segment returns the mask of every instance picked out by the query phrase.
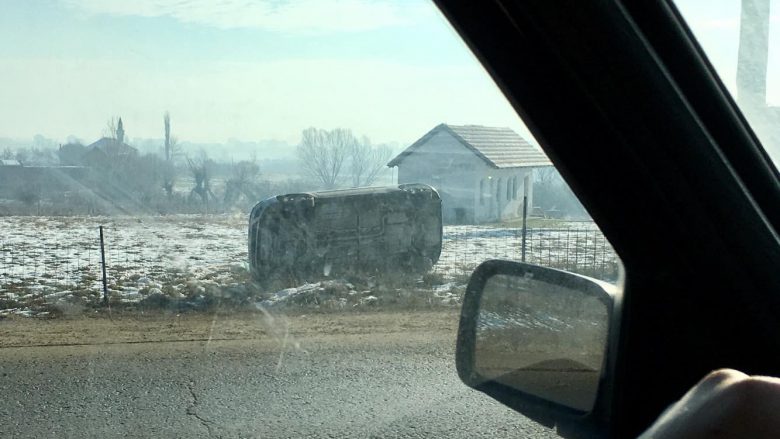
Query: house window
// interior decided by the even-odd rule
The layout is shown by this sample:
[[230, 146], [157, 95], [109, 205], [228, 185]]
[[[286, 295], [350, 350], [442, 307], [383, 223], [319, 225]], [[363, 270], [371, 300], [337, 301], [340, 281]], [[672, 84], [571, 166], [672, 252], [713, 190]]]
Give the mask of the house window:
[[480, 205], [484, 205], [484, 179], [482, 179], [481, 181], [480, 179], [479, 195], [479, 199]]
[[517, 200], [517, 194], [518, 190], [517, 185], [518, 180], [516, 175], [514, 178], [513, 176], [513, 186], [512, 195], [513, 199]]
[[506, 199], [507, 201], [511, 200], [512, 194], [512, 185], [510, 184], [510, 180], [507, 180], [506, 189]]
[[496, 202], [499, 202], [501, 193], [502, 180], [503, 179], [499, 178], [497, 183], [495, 195], [496, 197]]

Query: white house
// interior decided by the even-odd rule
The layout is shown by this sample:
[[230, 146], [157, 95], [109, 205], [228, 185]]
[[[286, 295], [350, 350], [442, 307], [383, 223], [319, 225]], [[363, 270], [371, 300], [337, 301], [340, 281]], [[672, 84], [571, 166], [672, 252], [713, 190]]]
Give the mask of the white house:
[[460, 126], [439, 124], [388, 163], [388, 167], [398, 167], [398, 183], [425, 183], [437, 189], [442, 199], [443, 220], [447, 223], [474, 223], [493, 222], [522, 217], [524, 196], [528, 198], [529, 213], [533, 205], [532, 176], [534, 167], [553, 166], [545, 155], [509, 128], [488, 127], [473, 125]]

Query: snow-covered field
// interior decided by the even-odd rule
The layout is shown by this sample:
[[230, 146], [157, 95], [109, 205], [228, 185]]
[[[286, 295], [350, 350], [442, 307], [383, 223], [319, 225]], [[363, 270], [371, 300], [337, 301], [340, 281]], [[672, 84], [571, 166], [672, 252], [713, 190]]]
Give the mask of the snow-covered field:
[[[522, 259], [522, 238], [520, 229], [483, 226], [445, 226], [442, 256], [430, 274], [406, 281], [405, 286], [391, 285], [370, 279], [358, 284], [336, 279], [265, 291], [250, 282], [247, 270], [247, 218], [243, 215], [173, 215], [157, 217], [5, 217], [0, 219], [0, 315], [9, 313], [31, 315], [54, 308], [62, 310], [79, 309], [99, 303], [102, 297], [102, 277], [100, 259], [99, 226], [103, 225], [106, 253], [107, 282], [111, 303], [134, 303], [152, 299], [198, 303], [227, 299], [273, 306], [292, 301], [342, 308], [349, 306], [372, 306], [383, 300], [391, 290], [398, 301], [416, 294], [447, 304], [457, 304], [464, 290], [468, 275], [478, 263], [491, 258]], [[526, 261], [581, 272], [610, 280], [616, 275], [616, 256], [602, 236], [591, 223], [566, 223], [559, 229], [530, 229], [527, 236]]]
[[99, 301], [102, 294], [102, 281], [99, 226], [104, 226], [108, 292], [115, 301], [134, 302], [150, 295], [161, 294], [176, 298], [200, 294], [216, 294], [246, 279], [246, 218], [242, 216], [220, 216], [182, 215], [157, 217], [2, 217], [2, 238], [0, 242], [0, 306], [4, 298], [8, 302], [4, 308], [14, 301], [24, 305], [39, 305], [76, 297], [87, 303]]

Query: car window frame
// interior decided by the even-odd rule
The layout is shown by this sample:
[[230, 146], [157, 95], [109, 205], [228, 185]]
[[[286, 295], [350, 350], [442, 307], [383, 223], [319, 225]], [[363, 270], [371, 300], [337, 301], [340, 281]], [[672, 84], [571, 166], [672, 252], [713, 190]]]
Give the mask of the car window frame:
[[[780, 369], [780, 360], [766, 361], [755, 353], [780, 348], [778, 337], [765, 337], [755, 344], [743, 340], [776, 328], [770, 317], [780, 311], [780, 299], [766, 292], [780, 290], [780, 279], [774, 267], [780, 259], [775, 209], [766, 206], [777, 199], [777, 174], [732, 100], [722, 93], [722, 88], [703, 54], [699, 53], [689, 31], [668, 2], [603, 1], [567, 8], [556, 2], [530, 1], [496, 1], [476, 6], [441, 0], [437, 3], [486, 68], [617, 251], [625, 266], [623, 303], [618, 312], [621, 331], [608, 367], [608, 408], [599, 414], [610, 437], [636, 436], [702, 375], [717, 367], [736, 367], [753, 374]], [[687, 78], [681, 77], [680, 66], [693, 63]], [[719, 230], [738, 230], [739, 236], [723, 236]], [[716, 107], [705, 113], [701, 107], [707, 103]], [[620, 162], [621, 168], [611, 168], [604, 163]], [[674, 38], [662, 35], [675, 28]]]

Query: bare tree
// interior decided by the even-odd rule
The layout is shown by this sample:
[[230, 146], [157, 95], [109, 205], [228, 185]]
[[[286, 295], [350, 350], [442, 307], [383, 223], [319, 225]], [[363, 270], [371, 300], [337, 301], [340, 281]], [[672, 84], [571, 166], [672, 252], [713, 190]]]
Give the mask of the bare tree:
[[386, 145], [373, 146], [368, 138], [364, 136], [360, 141], [356, 141], [352, 146], [350, 153], [350, 171], [352, 178], [352, 183], [353, 187], [371, 186], [376, 180], [380, 171], [385, 168], [392, 155], [392, 149]]
[[133, 198], [139, 200], [145, 207], [151, 207], [160, 195], [161, 181], [164, 177], [157, 172], [164, 163], [157, 154], [150, 153], [139, 157], [135, 157], [128, 161], [126, 167], [123, 171], [125, 175], [122, 186], [125, 190], [129, 191]]
[[16, 151], [14, 158], [22, 164], [24, 165], [28, 163], [28, 160], [30, 156], [30, 152], [29, 149], [25, 148], [18, 148]]
[[346, 129], [339, 129], [329, 130], [309, 128], [302, 132], [302, 139], [297, 149], [297, 154], [303, 170], [312, 178], [320, 182], [324, 187], [329, 189], [337, 187], [341, 181], [341, 174], [344, 166], [354, 146], [357, 141], [351, 131]]
[[124, 142], [127, 137], [123, 124], [121, 117], [114, 117], [112, 116], [106, 123], [102, 133], [103, 137], [105, 137], [116, 140], [120, 142]]
[[29, 163], [38, 166], [50, 166], [58, 164], [58, 160], [56, 157], [56, 153], [54, 149], [44, 147], [42, 148], [37, 147], [33, 147], [29, 149], [30, 156], [29, 157]]
[[15, 193], [17, 199], [29, 207], [36, 206], [36, 215], [40, 215], [41, 211], [41, 201], [43, 197], [43, 191], [40, 182], [35, 180], [17, 188], [16, 195]]
[[226, 182], [224, 198], [224, 205], [230, 206], [236, 203], [241, 196], [252, 202], [258, 201], [257, 184], [260, 171], [255, 159], [250, 160], [244, 160], [237, 163], [232, 166], [231, 175]]
[[164, 146], [165, 160], [162, 172], [163, 187], [169, 199], [171, 199], [176, 178], [176, 171], [174, 162], [174, 158], [179, 154], [180, 150], [177, 138], [171, 136], [170, 119], [170, 113], [166, 111], [164, 115], [164, 122], [165, 142]]
[[535, 184], [546, 185], [554, 184], [561, 180], [560, 176], [556, 169], [552, 166], [546, 166], [544, 167], [534, 168], [533, 173], [534, 179]]
[[172, 161], [166, 160], [161, 164], [162, 170], [161, 174], [162, 176], [162, 186], [169, 200], [172, 196], [175, 183], [177, 175], [176, 174], [176, 169], [174, 164]]
[[103, 137], [114, 139], [116, 138], [116, 119], [113, 117], [107, 121], [105, 126], [103, 130]]
[[210, 169], [213, 163], [204, 152], [201, 157], [195, 159], [187, 158], [188, 166], [195, 182], [195, 185], [191, 191], [190, 198], [194, 198], [196, 194], [207, 208], [209, 199], [214, 199], [216, 198], [211, 190], [210, 183], [211, 180]]
[[539, 207], [546, 211], [554, 210], [561, 214], [574, 217], [580, 217], [587, 216], [587, 213], [582, 205], [558, 172], [553, 166], [533, 168], [533, 195], [534, 207]]

